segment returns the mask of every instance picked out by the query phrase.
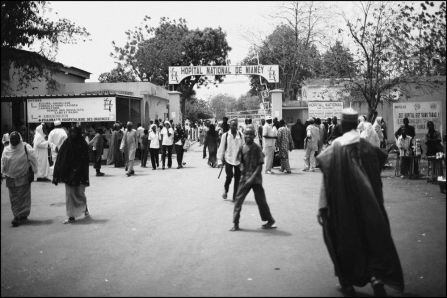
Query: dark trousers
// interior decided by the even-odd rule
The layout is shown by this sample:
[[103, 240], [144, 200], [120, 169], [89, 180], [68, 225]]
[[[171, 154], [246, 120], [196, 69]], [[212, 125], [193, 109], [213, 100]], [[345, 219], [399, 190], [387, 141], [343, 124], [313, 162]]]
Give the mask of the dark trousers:
[[146, 166], [147, 161], [148, 157], [148, 149], [146, 148], [142, 150], [141, 155], [141, 166]]
[[[226, 163], [225, 165], [226, 179], [224, 187], [227, 194], [229, 190], [229, 186], [233, 177], [234, 177], [234, 184], [233, 197], [233, 201], [234, 199], [235, 201], [238, 188], [240, 177], [241, 175], [240, 166], [236, 166]], [[233, 172], [233, 167], [234, 169], [234, 175]]]
[[101, 168], [102, 154], [98, 153], [100, 152], [94, 151], [95, 156], [94, 163], [94, 168], [95, 168], [97, 173], [99, 173]]
[[259, 137], [259, 144], [262, 149], [263, 147], [263, 141], [262, 137]]
[[178, 166], [182, 166], [183, 158], [184, 149], [183, 151], [183, 145], [175, 145], [175, 149], [177, 157], [177, 160]]
[[150, 148], [150, 156], [153, 170], [154, 169], [156, 169], [156, 167], [159, 167], [159, 149]]
[[233, 223], [238, 225], [239, 223], [240, 215], [243, 203], [250, 190], [253, 189], [254, 194], [256, 203], [257, 203], [260, 214], [262, 221], [274, 221], [270, 211], [269, 207], [267, 203], [265, 193], [262, 184], [256, 184], [248, 186], [243, 181], [239, 186], [236, 198], [233, 215]]
[[168, 161], [168, 168], [171, 168], [172, 164], [172, 153], [173, 145], [167, 146], [168, 145], [163, 145], [162, 148], [162, 166], [165, 167], [165, 160], [167, 155]]

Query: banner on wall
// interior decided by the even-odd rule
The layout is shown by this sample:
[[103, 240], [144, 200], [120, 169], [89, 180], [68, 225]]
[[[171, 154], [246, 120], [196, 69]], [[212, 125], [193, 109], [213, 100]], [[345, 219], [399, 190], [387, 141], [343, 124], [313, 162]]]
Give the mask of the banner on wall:
[[428, 121], [432, 121], [434, 123], [436, 130], [440, 130], [442, 123], [442, 103], [439, 101], [431, 101], [427, 102], [416, 102], [394, 103], [393, 106], [393, 114], [394, 132], [403, 124], [403, 118], [408, 118], [410, 125], [415, 127], [415, 131], [416, 135], [425, 135], [427, 132], [427, 127], [426, 125]]
[[312, 117], [323, 119], [331, 118], [335, 115], [338, 119], [342, 119], [341, 118], [343, 107], [343, 102], [332, 102], [328, 101], [330, 102], [308, 102], [308, 112], [309, 118]]
[[27, 115], [29, 123], [50, 122], [58, 120], [62, 122], [95, 122], [116, 121], [116, 97], [86, 97], [84, 98], [47, 98], [27, 99]]

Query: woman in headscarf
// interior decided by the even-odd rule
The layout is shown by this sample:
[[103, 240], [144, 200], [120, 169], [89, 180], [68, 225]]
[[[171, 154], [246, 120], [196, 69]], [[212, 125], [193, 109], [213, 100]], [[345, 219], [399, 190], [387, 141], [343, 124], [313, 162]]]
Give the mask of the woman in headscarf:
[[380, 140], [371, 123], [366, 121], [361, 121], [358, 126], [357, 128], [360, 134], [360, 137], [365, 139], [371, 143], [373, 145], [379, 148], [380, 148]]
[[30, 145], [23, 142], [21, 136], [17, 131], [13, 131], [10, 135], [10, 141], [9, 145], [5, 147], [1, 157], [1, 175], [6, 177], [6, 186], [8, 187], [11, 205], [11, 207], [14, 217], [12, 224], [15, 227], [26, 221], [30, 213], [31, 205], [31, 183], [29, 180], [29, 167], [31, 166], [34, 173], [37, 173], [37, 159], [33, 149]]
[[378, 136], [380, 141], [380, 146], [384, 140], [384, 135], [382, 129], [382, 117], [378, 116], [379, 117], [376, 117], [375, 121], [372, 127], [373, 127], [374, 131], [376, 132]]
[[37, 168], [36, 181], [41, 181], [45, 182], [48, 181], [52, 181], [49, 179], [50, 173], [50, 168], [48, 156], [48, 152], [49, 142], [45, 138], [45, 134], [43, 128], [43, 123], [42, 125], [37, 126], [35, 135], [34, 136], [33, 145], [37, 160]]
[[217, 166], [217, 154], [219, 137], [214, 124], [210, 124], [209, 127], [205, 140], [205, 145], [208, 149], [209, 156], [208, 160], [208, 164], [213, 168]]
[[63, 144], [60, 149], [54, 170], [53, 178], [53, 182], [56, 186], [60, 182], [65, 183], [66, 193], [66, 208], [68, 219], [63, 223], [73, 223], [77, 217], [84, 213], [86, 217], [89, 216], [85, 193], [85, 187], [89, 186], [89, 168], [88, 145], [82, 137], [82, 132], [80, 127], [71, 127], [69, 137]]

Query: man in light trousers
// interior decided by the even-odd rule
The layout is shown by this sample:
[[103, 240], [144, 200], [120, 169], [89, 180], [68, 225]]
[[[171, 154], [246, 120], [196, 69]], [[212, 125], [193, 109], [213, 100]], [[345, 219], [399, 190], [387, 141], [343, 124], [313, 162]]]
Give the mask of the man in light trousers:
[[263, 152], [265, 156], [266, 160], [266, 164], [265, 173], [268, 174], [273, 174], [272, 170], [274, 153], [275, 149], [275, 144], [277, 136], [277, 129], [272, 124], [272, 117], [267, 115], [266, 119], [266, 123], [263, 128]]
[[319, 129], [316, 125], [315, 127], [315, 122], [313, 118], [308, 119], [309, 124], [306, 130], [305, 147], [306, 151], [304, 159], [305, 165], [305, 169], [304, 167], [303, 171], [309, 171], [313, 172], [315, 170], [316, 164], [315, 152], [318, 151], [318, 145], [320, 136]]

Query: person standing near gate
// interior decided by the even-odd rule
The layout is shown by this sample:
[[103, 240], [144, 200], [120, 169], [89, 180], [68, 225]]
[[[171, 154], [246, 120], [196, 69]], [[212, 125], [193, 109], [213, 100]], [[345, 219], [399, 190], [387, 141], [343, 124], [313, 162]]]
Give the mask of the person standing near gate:
[[245, 143], [243, 135], [237, 131], [237, 119], [232, 119], [230, 123], [230, 130], [222, 135], [220, 144], [217, 155], [218, 161], [218, 167], [223, 167], [225, 164], [226, 180], [224, 186], [224, 192], [222, 196], [223, 199], [227, 199], [227, 195], [229, 190], [229, 186], [233, 177], [234, 177], [233, 198], [233, 202], [235, 202], [238, 187], [240, 178], [240, 159], [239, 152], [242, 147]]
[[169, 121], [165, 121], [164, 125], [166, 126], [161, 130], [160, 136], [161, 134], [162, 152], [162, 168], [164, 171], [165, 167], [165, 163], [166, 157], [168, 158], [168, 168], [172, 168], [172, 152], [174, 141], [174, 131]]
[[105, 174], [100, 171], [101, 167], [102, 157], [104, 149], [104, 142], [106, 142], [105, 135], [104, 137], [102, 128], [96, 128], [96, 133], [94, 137], [89, 143], [88, 145], [91, 146], [94, 154], [94, 167], [96, 171], [96, 176], [104, 176]]
[[135, 129], [133, 129], [133, 123], [129, 121], [127, 124], [127, 129], [124, 134], [123, 138], [121, 142], [120, 149], [123, 153], [124, 152], [126, 164], [125, 170], [128, 171], [126, 175], [129, 177], [135, 173], [133, 168], [137, 146], [138, 146], [137, 133]]
[[266, 158], [265, 171], [266, 174], [273, 174], [272, 170], [273, 164], [273, 160], [275, 148], [275, 145], [277, 137], [277, 130], [275, 126], [272, 125], [273, 121], [271, 116], [267, 116], [266, 119], [266, 123], [263, 128], [263, 132], [262, 134], [264, 139], [263, 140], [263, 152]]
[[360, 136], [356, 129], [358, 113], [350, 108], [343, 110], [341, 124], [343, 135], [335, 140], [329, 147], [317, 157], [323, 173], [323, 183], [321, 189], [318, 216], [318, 221], [323, 228], [324, 240], [335, 268], [335, 273], [339, 280], [342, 292], [348, 296], [355, 296], [354, 286], [364, 287], [370, 281], [376, 297], [386, 297], [385, 284], [389, 285], [401, 291], [405, 288], [401, 264], [391, 234], [389, 219], [385, 209], [382, 189], [381, 170], [387, 157], [379, 148], [374, 146]]
[[244, 130], [246, 142], [240, 150], [238, 154], [241, 159], [241, 175], [240, 184], [237, 191], [236, 200], [233, 213], [233, 228], [229, 231], [236, 231], [240, 230], [239, 225], [240, 214], [244, 200], [251, 189], [253, 189], [256, 203], [258, 206], [262, 221], [268, 221], [261, 228], [268, 229], [276, 228], [275, 223], [266, 200], [265, 192], [262, 186], [262, 167], [264, 160], [264, 155], [260, 146], [254, 143], [255, 135], [255, 130], [253, 125], [248, 125]]

